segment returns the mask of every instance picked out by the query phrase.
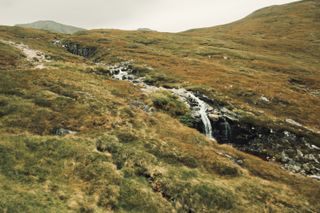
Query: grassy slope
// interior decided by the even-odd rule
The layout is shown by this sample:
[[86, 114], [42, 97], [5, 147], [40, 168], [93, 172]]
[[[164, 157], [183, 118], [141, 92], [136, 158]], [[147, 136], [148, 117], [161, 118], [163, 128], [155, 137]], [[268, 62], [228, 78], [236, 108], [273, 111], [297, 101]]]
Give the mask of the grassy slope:
[[[320, 112], [318, 107], [319, 103], [320, 75], [319, 71], [320, 61], [320, 23], [320, 5], [318, 1], [303, 1], [287, 5], [270, 7], [265, 9], [262, 9], [237, 22], [228, 25], [212, 28], [192, 30], [184, 34], [202, 37], [206, 37], [209, 39], [224, 39], [236, 43], [240, 48], [242, 53], [239, 57], [230, 55], [231, 63], [227, 65], [235, 68], [239, 78], [239, 88], [247, 88], [258, 95], [263, 94], [272, 99], [282, 100], [289, 103], [281, 105], [275, 101], [273, 105], [264, 110], [275, 115], [291, 117], [302, 123], [312, 126], [319, 129], [320, 124], [317, 118]], [[294, 79], [298, 81], [298, 85], [291, 84], [289, 79]], [[231, 82], [237, 82], [237, 80], [230, 78]]]
[[[106, 210], [146, 212], [152, 209], [157, 212], [168, 212], [173, 209], [203, 211], [226, 211], [237, 212], [242, 210], [255, 212], [265, 208], [284, 212], [293, 209], [315, 211], [318, 207], [318, 182], [298, 176], [291, 176], [278, 167], [232, 149], [226, 146], [219, 146], [205, 138], [194, 130], [186, 128], [170, 117], [161, 113], [147, 114], [129, 104], [138, 100], [147, 102], [146, 97], [128, 83], [121, 83], [88, 73], [77, 66], [71, 67], [52, 68], [45, 70], [1, 70], [1, 95], [1, 107], [0, 169], [1, 173], [0, 208], [9, 212], [33, 212], [79, 211], [93, 211], [102, 212]], [[81, 132], [77, 136], [61, 137], [50, 136], [50, 131], [56, 127], [64, 127]], [[220, 154], [224, 152], [244, 161], [242, 167]]]
[[[99, 47], [99, 53], [95, 56], [95, 60], [116, 61], [124, 59], [134, 59], [138, 62], [147, 64], [155, 68], [161, 73], [176, 77], [192, 87], [199, 85], [210, 96], [233, 104], [247, 110], [252, 111], [262, 119], [266, 116], [273, 120], [290, 118], [318, 131], [320, 127], [318, 116], [320, 112], [320, 100], [319, 96], [320, 86], [319, 69], [320, 65], [319, 58], [320, 47], [319, 40], [319, 3], [315, 1], [303, 1], [297, 3], [263, 9], [238, 22], [229, 25], [213, 28], [195, 30], [178, 34], [172, 34], [149, 32], [98, 30], [85, 32], [73, 37], [74, 40]], [[265, 96], [272, 102], [268, 105], [259, 102], [261, 96]]]
[[[233, 92], [224, 88], [223, 84], [241, 78], [239, 85], [246, 85], [248, 80], [233, 68], [234, 64], [219, 58], [210, 59], [204, 54], [211, 46], [202, 42], [211, 42], [217, 46], [219, 54], [223, 55], [227, 52], [235, 54], [240, 52], [229, 47], [244, 47], [235, 41], [227, 41], [209, 38], [204, 40], [196, 36], [138, 32], [108, 31], [95, 31], [70, 38], [62, 35], [18, 28], [0, 27], [0, 38], [23, 42], [36, 49], [43, 50], [53, 58], [48, 68], [43, 70], [33, 70], [20, 53], [9, 46], [0, 43], [1, 54], [8, 59], [1, 60], [0, 85], [0, 184], [0, 209], [9, 212], [58, 212], [73, 211], [90, 212], [121, 211], [148, 212], [152, 209], [157, 212], [169, 212], [173, 210], [203, 212], [225, 211], [230, 212], [259, 212], [264, 211], [287, 212], [316, 212], [320, 209], [319, 202], [319, 182], [296, 175], [291, 175], [271, 163], [264, 162], [254, 157], [208, 140], [197, 132], [182, 125], [174, 119], [162, 113], [146, 113], [134, 104], [135, 102], [150, 103], [152, 98], [141, 93], [139, 89], [126, 82], [113, 81], [104, 76], [91, 73], [92, 62], [73, 56], [50, 43], [55, 37], [76, 40], [88, 46], [100, 46], [95, 60], [103, 59], [109, 63], [121, 60], [134, 58], [138, 63], [146, 63], [155, 67], [156, 71], [172, 76], [188, 86], [195, 87], [200, 83], [211, 94], [224, 100], [233, 97]], [[58, 137], [52, 135], [52, 130], [61, 127], [81, 132], [73, 136]], [[273, 54], [261, 52], [258, 57], [268, 61]], [[223, 153], [244, 161], [240, 165], [229, 159]], [[233, 102], [252, 108], [240, 98]], [[281, 62], [277, 55], [272, 63], [276, 64]], [[237, 62], [246, 66], [242, 59], [233, 60]], [[262, 71], [254, 70], [258, 79]], [[276, 76], [290, 75], [275, 73]], [[207, 75], [216, 77], [208, 80]], [[317, 121], [308, 120], [311, 124]], [[240, 87], [240, 91], [247, 89]], [[250, 53], [244, 50], [245, 55]], [[268, 77], [269, 73], [263, 74]]]

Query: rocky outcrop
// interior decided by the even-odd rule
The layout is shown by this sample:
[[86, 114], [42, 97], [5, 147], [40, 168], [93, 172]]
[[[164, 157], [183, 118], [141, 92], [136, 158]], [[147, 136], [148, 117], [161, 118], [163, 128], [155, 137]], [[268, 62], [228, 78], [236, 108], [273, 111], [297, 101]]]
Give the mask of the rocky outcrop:
[[[228, 143], [240, 150], [257, 156], [266, 160], [280, 163], [286, 169], [295, 173], [299, 173], [311, 176], [318, 177], [320, 176], [320, 148], [312, 144], [314, 139], [312, 140], [308, 134], [298, 134], [285, 129], [272, 129], [262, 125], [261, 126], [244, 120], [235, 116], [227, 115], [220, 111], [219, 114], [210, 116], [213, 129], [213, 137], [220, 143]], [[319, 136], [314, 136], [319, 139]]]
[[71, 41], [64, 41], [63, 43], [62, 41], [62, 46], [69, 52], [75, 55], [81, 56], [86, 58], [90, 58], [91, 57], [96, 53], [97, 49], [97, 47], [91, 46], [83, 46], [82, 44]]
[[[211, 106], [206, 110], [211, 123], [213, 131], [212, 133], [214, 138], [220, 143], [225, 143], [230, 144], [240, 150], [255, 155], [268, 161], [272, 161], [280, 163], [284, 168], [292, 172], [306, 175], [317, 178], [320, 178], [320, 148], [314, 145], [312, 145], [314, 141], [311, 137], [307, 129], [304, 135], [303, 130], [301, 134], [295, 133], [284, 127], [282, 128], [272, 129], [266, 126], [249, 121], [245, 119], [239, 114], [235, 113], [224, 106], [223, 103], [213, 100], [202, 94], [195, 92], [196, 96]], [[193, 126], [201, 132], [204, 133], [204, 126], [202, 123], [199, 115], [195, 114], [193, 116]], [[296, 128], [302, 127], [302, 125], [290, 119], [286, 119], [285, 122]], [[198, 108], [197, 103], [190, 104], [192, 108]], [[320, 140], [320, 135], [314, 136]]]

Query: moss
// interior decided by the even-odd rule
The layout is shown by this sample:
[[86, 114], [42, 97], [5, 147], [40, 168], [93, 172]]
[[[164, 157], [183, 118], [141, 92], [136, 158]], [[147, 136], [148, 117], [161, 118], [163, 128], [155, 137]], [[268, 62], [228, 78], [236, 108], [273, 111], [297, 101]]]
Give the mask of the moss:
[[112, 135], [105, 134], [104, 136], [100, 136], [97, 140], [96, 145], [98, 151], [103, 152], [108, 151], [109, 146], [113, 144], [115, 144], [119, 142], [118, 138], [116, 136]]
[[140, 77], [144, 76], [151, 72], [153, 72], [151, 71], [153, 70], [148, 67], [144, 65], [134, 64], [130, 64], [129, 67], [129, 69], [131, 69], [133, 74]]
[[188, 111], [188, 109], [185, 103], [181, 102], [177, 97], [173, 95], [168, 92], [158, 92], [153, 94], [152, 95], [152, 100], [154, 107], [175, 117], [185, 115]]
[[214, 163], [211, 167], [217, 174], [224, 176], [234, 177], [238, 177], [241, 176], [241, 172], [240, 169], [234, 166], [231, 166], [227, 164], [218, 163]]
[[126, 180], [121, 184], [119, 202], [119, 208], [125, 210], [125, 211], [136, 212], [149, 212], [151, 208], [153, 212], [170, 212], [171, 210], [162, 199], [161, 200], [159, 196], [154, 196], [151, 191], [136, 181], [132, 180]]
[[194, 118], [190, 115], [192, 114], [187, 113], [189, 114], [186, 114], [182, 116], [179, 117], [180, 122], [189, 127], [193, 127], [194, 122]]
[[178, 79], [175, 78], [171, 76], [167, 76], [166, 74], [160, 73], [152, 73], [145, 76], [144, 81], [145, 83], [150, 85], [161, 86], [170, 88], [171, 86], [169, 85], [173, 85], [179, 82]]
[[51, 107], [51, 103], [52, 104], [48, 99], [40, 97], [36, 97], [38, 98], [35, 98], [34, 103], [41, 107]]
[[120, 142], [125, 143], [131, 143], [136, 142], [139, 138], [133, 134], [129, 132], [126, 131], [128, 130], [121, 130], [123, 131], [119, 131], [116, 133], [118, 138]]

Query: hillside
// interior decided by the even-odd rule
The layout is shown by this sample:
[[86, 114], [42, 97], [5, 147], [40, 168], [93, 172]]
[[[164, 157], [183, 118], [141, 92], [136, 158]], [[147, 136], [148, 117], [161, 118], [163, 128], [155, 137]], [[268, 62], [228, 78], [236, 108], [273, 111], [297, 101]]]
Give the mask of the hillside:
[[267, 51], [275, 51], [283, 53], [286, 51], [290, 50], [290, 55], [303, 53], [310, 57], [319, 58], [320, 49], [319, 48], [320, 25], [319, 21], [320, 17], [320, 13], [319, 8], [320, 2], [315, 0], [309, 0], [307, 1], [300, 1], [286, 5], [273, 6], [259, 10], [255, 12], [243, 19], [233, 23], [221, 26], [210, 28], [196, 29], [187, 31], [186, 33], [201, 36], [220, 38], [226, 38], [238, 43], [254, 47], [250, 50], [257, 48]]
[[85, 29], [68, 25], [61, 24], [53, 21], [37, 21], [32, 23], [26, 24], [17, 24], [16, 26], [20, 27], [29, 28], [46, 30], [51, 32], [67, 34], [73, 34], [80, 31], [84, 31]]
[[[320, 186], [320, 155], [320, 124], [318, 118], [320, 113], [318, 39], [318, 23], [313, 20], [318, 17], [319, 5], [316, 1], [303, 1], [297, 3], [263, 9], [238, 22], [214, 28], [193, 30], [177, 34], [143, 31], [99, 30], [84, 31], [71, 35], [18, 27], [0, 26], [0, 212], [238, 212], [319, 212]], [[261, 23], [273, 16], [282, 24], [281, 17], [293, 13], [297, 15], [291, 20], [304, 22], [296, 28], [297, 34], [290, 33], [290, 40], [271, 38], [281, 31], [260, 27]], [[315, 35], [315, 39], [302, 42], [303, 32], [307, 35], [309, 30]], [[208, 128], [204, 120], [210, 123], [212, 131], [207, 138]], [[291, 27], [284, 25], [282, 33], [290, 32]], [[265, 36], [256, 37], [258, 31]], [[304, 51], [307, 46], [312, 53]], [[264, 19], [264, 13], [270, 14]], [[308, 11], [307, 17], [303, 11]]]

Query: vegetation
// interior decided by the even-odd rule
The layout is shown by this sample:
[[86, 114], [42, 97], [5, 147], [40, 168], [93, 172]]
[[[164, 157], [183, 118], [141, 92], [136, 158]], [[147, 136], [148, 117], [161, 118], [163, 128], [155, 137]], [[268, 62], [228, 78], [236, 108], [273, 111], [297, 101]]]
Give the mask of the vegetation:
[[[95, 62], [103, 62], [109, 64], [133, 59], [135, 72], [151, 84], [170, 87], [182, 85], [195, 91], [200, 91], [222, 103], [229, 103], [228, 107], [250, 112], [252, 122], [267, 123], [281, 129], [285, 124], [278, 121], [289, 117], [315, 130], [319, 129], [319, 98], [314, 92], [318, 90], [319, 80], [318, 42], [312, 41], [301, 42], [300, 37], [309, 30], [319, 39], [319, 22], [313, 21], [320, 11], [318, 1], [304, 1], [284, 6], [271, 8], [259, 12], [237, 23], [212, 29], [195, 30], [178, 34], [134, 31], [102, 30], [86, 31], [73, 35], [65, 35], [17, 27], [0, 27], [0, 39], [21, 42], [50, 56], [51, 60], [44, 63], [44, 69], [37, 69], [14, 47], [0, 41], [0, 212], [151, 212], [255, 212], [319, 212], [320, 181], [289, 173], [276, 164], [264, 161], [226, 145], [220, 145], [181, 123], [190, 124], [190, 111], [177, 97], [165, 92], [146, 94], [129, 82], [112, 80], [106, 75], [96, 74], [104, 70]], [[307, 30], [277, 40], [274, 44], [271, 37], [280, 31], [267, 34], [252, 35], [260, 22], [271, 16], [289, 13], [292, 20], [304, 25], [297, 28]], [[97, 47], [96, 53], [88, 58], [73, 55], [52, 42], [57, 39]], [[230, 26], [245, 28], [244, 23], [249, 23], [249, 31], [240, 38], [237, 31], [233, 32]], [[263, 95], [271, 99], [267, 108], [257, 100]], [[56, 129], [67, 129], [76, 134], [57, 135]], [[156, 112], [143, 110], [146, 105], [156, 107]], [[304, 47], [310, 47], [311, 54], [306, 54]], [[280, 15], [278, 24], [284, 23]]]
[[152, 100], [154, 107], [164, 112], [166, 112], [170, 115], [174, 117], [186, 115], [189, 109], [187, 108], [186, 104], [178, 99], [179, 98], [166, 91], [162, 91], [160, 92], [156, 92], [152, 94]]

